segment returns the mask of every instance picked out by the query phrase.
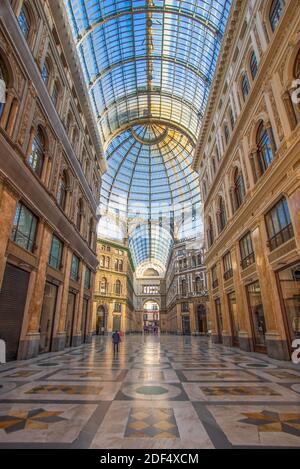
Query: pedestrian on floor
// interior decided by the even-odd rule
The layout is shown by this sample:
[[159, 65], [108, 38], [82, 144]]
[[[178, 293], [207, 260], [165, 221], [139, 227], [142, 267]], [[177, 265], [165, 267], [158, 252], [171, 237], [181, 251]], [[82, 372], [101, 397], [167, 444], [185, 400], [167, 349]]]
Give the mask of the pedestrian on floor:
[[121, 338], [119, 333], [120, 332], [117, 331], [113, 332], [112, 337], [112, 338], [114, 353], [115, 353], [119, 351], [119, 343], [121, 342]]

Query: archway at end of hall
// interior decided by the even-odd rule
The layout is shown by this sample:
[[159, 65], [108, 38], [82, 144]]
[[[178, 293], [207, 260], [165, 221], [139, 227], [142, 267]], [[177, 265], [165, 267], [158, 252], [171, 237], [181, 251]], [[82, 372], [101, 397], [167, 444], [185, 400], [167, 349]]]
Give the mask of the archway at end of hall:
[[147, 300], [144, 302], [143, 311], [143, 327], [144, 333], [150, 334], [152, 333], [156, 335], [159, 331], [160, 323], [160, 308], [158, 302], [154, 300]]
[[108, 317], [107, 310], [107, 306], [105, 305], [99, 305], [97, 308], [96, 327], [96, 334], [99, 335], [104, 335], [107, 330], [107, 315]]

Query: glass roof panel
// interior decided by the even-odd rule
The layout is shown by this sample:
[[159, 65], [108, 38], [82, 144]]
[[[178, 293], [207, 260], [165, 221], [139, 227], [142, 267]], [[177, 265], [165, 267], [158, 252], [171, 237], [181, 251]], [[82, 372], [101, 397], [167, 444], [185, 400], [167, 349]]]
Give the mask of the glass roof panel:
[[197, 234], [201, 228], [201, 207], [198, 178], [191, 168], [192, 156], [204, 113], [232, 0], [65, 0], [66, 7], [88, 89], [106, 154], [109, 169], [102, 179], [100, 234], [128, 237], [133, 259], [136, 266], [148, 260], [165, 264], [173, 239]]

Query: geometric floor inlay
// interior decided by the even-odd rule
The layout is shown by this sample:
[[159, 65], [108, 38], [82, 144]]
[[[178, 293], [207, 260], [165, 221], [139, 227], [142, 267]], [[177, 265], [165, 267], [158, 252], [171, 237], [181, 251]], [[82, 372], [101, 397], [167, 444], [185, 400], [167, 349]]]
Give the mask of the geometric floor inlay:
[[179, 438], [180, 437], [174, 414], [173, 408], [157, 408], [153, 409], [145, 408], [133, 408], [131, 410], [125, 432], [125, 438], [140, 438], [169, 439]]
[[254, 412], [244, 413], [245, 419], [240, 420], [240, 422], [256, 426], [259, 432], [281, 432], [293, 435], [300, 437], [300, 414], [292, 413], [285, 413], [273, 412], [264, 410], [260, 412]]
[[61, 411], [47, 411], [42, 408], [38, 408], [27, 411], [17, 410], [19, 411], [13, 411], [4, 416], [0, 416], [0, 429], [4, 429], [5, 433], [11, 433], [26, 429], [39, 430], [48, 429], [49, 424], [66, 420], [68, 420], [59, 416], [64, 413]]

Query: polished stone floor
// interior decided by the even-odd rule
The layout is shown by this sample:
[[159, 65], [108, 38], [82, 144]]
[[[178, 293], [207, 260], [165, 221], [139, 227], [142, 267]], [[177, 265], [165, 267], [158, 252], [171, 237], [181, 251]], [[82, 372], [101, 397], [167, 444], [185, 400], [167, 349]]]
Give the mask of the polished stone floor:
[[132, 335], [123, 338], [118, 355], [113, 354], [110, 337], [96, 337], [91, 345], [86, 345], [60, 353], [43, 355], [36, 359], [20, 362], [13, 362], [0, 366], [0, 448], [166, 448], [174, 449], [187, 448], [278, 447], [300, 447], [300, 365], [271, 360], [263, 355], [245, 353], [218, 345], [211, 344], [207, 338], [164, 335], [160, 337], [152, 336]]

